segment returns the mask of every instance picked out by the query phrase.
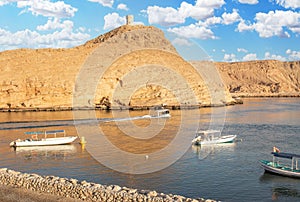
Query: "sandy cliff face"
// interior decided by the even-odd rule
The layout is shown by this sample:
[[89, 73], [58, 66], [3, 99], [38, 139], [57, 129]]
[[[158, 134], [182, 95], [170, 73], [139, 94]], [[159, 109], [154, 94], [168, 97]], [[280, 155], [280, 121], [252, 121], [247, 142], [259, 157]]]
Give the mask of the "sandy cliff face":
[[[74, 89], [79, 89], [79, 96], [83, 101], [79, 107], [108, 106], [114, 107], [123, 106], [145, 106], [163, 104], [171, 105], [190, 104], [195, 104], [194, 100], [177, 81], [175, 77], [170, 79], [170, 72], [183, 77], [189, 88], [194, 91], [197, 104], [208, 105], [234, 102], [229, 93], [222, 88], [212, 91], [208, 83], [203, 80], [202, 76], [191, 67], [189, 63], [183, 60], [177, 53], [173, 46], [165, 39], [162, 31], [154, 27], [138, 26], [123, 26], [96, 38], [81, 46], [68, 49], [41, 49], [35, 50], [23, 49], [0, 52], [0, 108], [7, 109], [65, 108], [71, 108], [73, 104], [73, 97]], [[88, 86], [82, 86], [75, 84], [81, 79], [87, 83], [93, 80], [99, 81], [92, 99], [86, 99], [84, 92], [88, 91]], [[108, 58], [118, 58], [113, 61], [101, 77], [97, 77], [98, 70], [104, 67]], [[127, 93], [133, 80], [140, 86], [135, 86], [134, 92]], [[83, 67], [87, 67], [87, 74], [78, 74]], [[118, 95], [114, 94], [115, 88], [119, 88]], [[155, 83], [167, 84], [164, 88]], [[155, 76], [166, 79], [155, 80]], [[147, 74], [151, 74], [150, 78], [145, 80]], [[214, 96], [210, 92], [214, 92], [219, 96]], [[132, 72], [137, 72], [132, 77]], [[177, 99], [179, 94], [182, 99]], [[137, 47], [142, 50], [134, 49]], [[118, 55], [125, 52], [126, 54]], [[89, 57], [94, 54], [93, 58]]]
[[272, 60], [266, 60], [264, 61], [236, 62], [237, 63], [216, 63], [216, 65], [219, 70], [224, 82], [229, 90], [233, 95], [242, 96], [300, 96], [300, 61], [290, 62], [283, 62]]

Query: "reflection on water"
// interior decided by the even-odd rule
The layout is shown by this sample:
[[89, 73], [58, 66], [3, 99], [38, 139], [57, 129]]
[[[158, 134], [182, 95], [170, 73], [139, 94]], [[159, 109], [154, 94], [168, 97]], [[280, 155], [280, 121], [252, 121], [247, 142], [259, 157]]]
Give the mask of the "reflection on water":
[[260, 178], [260, 182], [261, 182], [265, 184], [271, 184], [271, 197], [273, 201], [300, 201], [300, 187], [298, 186], [299, 182], [299, 179], [295, 178], [291, 178], [273, 174], [271, 173], [265, 172]]
[[299, 198], [300, 201], [300, 191], [296, 189], [284, 187], [276, 187], [272, 189], [272, 198], [273, 200], [277, 200], [281, 197], [288, 197], [295, 198]]
[[71, 145], [62, 145], [46, 146], [26, 147], [20, 147], [12, 148], [15, 152], [17, 157], [24, 157], [24, 159], [32, 159], [36, 158], [40, 160], [43, 159], [45, 160], [50, 159], [57, 159], [55, 160], [63, 159], [67, 156], [73, 154], [77, 152], [77, 148], [75, 145], [69, 144]]
[[235, 148], [236, 144], [235, 142], [231, 143], [216, 144], [206, 145], [192, 145], [192, 148], [193, 152], [197, 154], [199, 160], [205, 159], [206, 158], [210, 156], [218, 155], [218, 153], [233, 153]]

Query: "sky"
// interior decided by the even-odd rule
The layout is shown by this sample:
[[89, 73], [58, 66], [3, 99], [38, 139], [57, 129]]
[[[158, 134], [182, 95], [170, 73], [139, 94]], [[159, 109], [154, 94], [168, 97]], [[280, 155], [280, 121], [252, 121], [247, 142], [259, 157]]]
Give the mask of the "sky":
[[154, 26], [163, 30], [167, 36], [172, 35], [170, 41], [178, 47], [182, 47], [187, 51], [187, 55], [198, 53], [191, 47], [196, 46], [202, 51], [213, 61], [220, 61], [231, 62], [272, 59], [284, 61], [291, 61], [300, 60], [300, 0], [189, 0], [183, 1], [171, 0], [44, 0], [0, 0], [0, 51], [22, 48], [68, 48], [83, 44], [85, 42], [124, 24], [126, 15], [134, 15], [135, 23]]

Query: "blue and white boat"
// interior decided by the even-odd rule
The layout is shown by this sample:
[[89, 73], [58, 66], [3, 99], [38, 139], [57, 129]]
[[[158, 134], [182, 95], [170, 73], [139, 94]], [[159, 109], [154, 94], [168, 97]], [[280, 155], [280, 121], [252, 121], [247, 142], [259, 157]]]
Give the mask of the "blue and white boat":
[[[20, 147], [39, 146], [43, 146], [58, 145], [69, 144], [76, 140], [77, 138], [77, 136], [66, 136], [65, 131], [63, 130], [54, 130], [50, 131], [42, 131], [26, 132], [23, 134], [27, 135], [31, 135], [31, 138], [26, 139], [24, 140], [18, 139], [10, 143], [10, 146], [15, 147]], [[62, 137], [58, 137], [56, 136], [60, 134], [64, 134], [63, 135]]]
[[[284, 176], [296, 178], [300, 178], [300, 169], [298, 166], [298, 160], [300, 159], [300, 155], [298, 154], [286, 153], [278, 151], [274, 151], [271, 153], [273, 156], [273, 160], [271, 161], [265, 160], [261, 160], [260, 162], [261, 166], [266, 170], [264, 171], [271, 173]], [[279, 160], [280, 158], [289, 159], [291, 160], [291, 164], [289, 165], [279, 162]]]

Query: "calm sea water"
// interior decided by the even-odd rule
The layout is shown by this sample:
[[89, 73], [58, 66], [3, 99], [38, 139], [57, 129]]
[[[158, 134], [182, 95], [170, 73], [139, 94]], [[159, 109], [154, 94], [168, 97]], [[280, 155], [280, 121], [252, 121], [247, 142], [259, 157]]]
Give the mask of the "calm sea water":
[[[220, 146], [206, 147], [189, 147], [183, 157], [167, 168], [148, 174], [127, 174], [115, 171], [98, 162], [78, 143], [62, 146], [26, 148], [14, 149], [9, 147], [9, 143], [18, 138], [27, 138], [23, 133], [27, 131], [40, 130], [65, 129], [69, 135], [76, 135], [77, 131], [73, 124], [73, 112], [34, 112], [0, 113], [0, 159], [1, 167], [6, 167], [24, 172], [35, 173], [43, 175], [54, 175], [105, 184], [117, 184], [121, 186], [143, 189], [155, 190], [159, 192], [179, 194], [189, 197], [202, 197], [225, 201], [300, 201], [300, 180], [277, 176], [265, 173], [258, 163], [260, 159], [272, 159], [270, 153], [274, 145], [286, 152], [300, 153], [300, 98], [273, 98], [271, 99], [244, 99], [244, 104], [226, 107], [226, 115], [224, 116], [224, 109], [217, 109], [213, 112], [208, 108], [196, 110], [200, 115], [200, 120], [189, 120], [183, 128], [187, 138], [191, 138], [195, 135], [189, 129], [189, 125], [197, 121], [202, 128], [208, 127], [212, 112], [217, 120], [217, 126], [223, 128], [223, 134], [235, 134], [239, 137], [237, 142]], [[161, 131], [158, 137], [142, 144], [132, 141], [122, 134], [113, 122], [105, 122], [98, 124], [106, 134], [109, 140], [123, 150], [134, 153], [150, 153], [161, 148], [172, 140], [180, 122], [181, 111], [171, 111], [172, 117], [166, 122], [165, 129]], [[102, 120], [108, 120], [113, 117], [111, 112], [100, 111], [95, 114]], [[150, 124], [149, 120], [142, 119], [133, 122], [140, 127], [145, 127]], [[112, 158], [117, 165], [119, 156], [106, 152], [105, 155]], [[139, 116], [149, 113], [146, 111], [131, 112], [130, 116]], [[126, 128], [127, 122], [123, 121], [122, 125]], [[223, 127], [222, 124], [223, 116], [225, 121]]]

